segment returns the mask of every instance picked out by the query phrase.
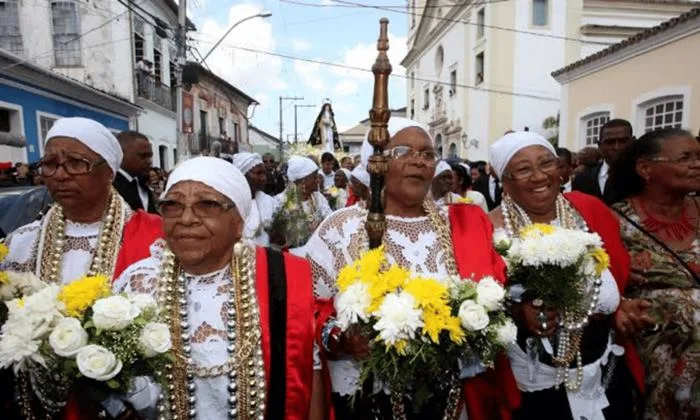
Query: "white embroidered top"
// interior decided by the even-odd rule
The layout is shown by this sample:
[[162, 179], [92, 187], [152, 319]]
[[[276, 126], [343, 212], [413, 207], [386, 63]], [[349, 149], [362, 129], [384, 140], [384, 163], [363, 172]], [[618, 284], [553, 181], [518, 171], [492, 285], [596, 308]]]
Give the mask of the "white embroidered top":
[[[368, 250], [368, 237], [364, 227], [368, 211], [356, 205], [335, 212], [322, 223], [307, 243], [305, 250], [312, 267], [315, 297], [332, 298], [336, 293], [335, 281], [340, 270], [346, 265], [359, 258], [362, 252]], [[383, 242], [388, 260], [413, 271], [432, 276], [443, 277], [448, 276], [444, 253], [440, 245], [437, 233], [434, 229], [428, 217], [404, 218], [387, 215], [387, 229]], [[333, 391], [343, 395], [353, 394], [358, 388], [359, 370], [357, 363], [352, 358], [342, 358], [335, 361], [328, 361]], [[447, 222], [446, 214], [440, 209], [440, 216]]]
[[270, 245], [270, 241], [269, 236], [266, 230], [269, 226], [275, 212], [282, 203], [275, 197], [268, 195], [261, 191], [257, 191], [252, 205], [250, 214], [245, 223], [243, 231], [243, 237], [249, 240], [256, 245], [266, 247]]

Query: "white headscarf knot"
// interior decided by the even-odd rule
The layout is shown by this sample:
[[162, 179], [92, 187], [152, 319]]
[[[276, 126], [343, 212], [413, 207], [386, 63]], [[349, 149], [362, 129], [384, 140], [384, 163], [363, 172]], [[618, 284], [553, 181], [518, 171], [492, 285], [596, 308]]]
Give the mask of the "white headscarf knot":
[[222, 159], [211, 157], [200, 156], [185, 161], [177, 166], [169, 177], [164, 193], [167, 194], [173, 186], [182, 181], [194, 181], [202, 183], [222, 194], [233, 202], [241, 217], [245, 221], [250, 214], [252, 203], [252, 198], [249, 185], [244, 176], [234, 165]]
[[264, 163], [259, 153], [255, 153], [245, 152], [241, 152], [233, 155], [233, 164], [242, 174], [246, 174], [255, 167]]
[[98, 122], [91, 119], [80, 117], [73, 117], [69, 118], [62, 118], [57, 120], [47, 134], [47, 144], [52, 138], [59, 137], [64, 137], [76, 139], [103, 158], [112, 171], [114, 178], [118, 172], [123, 158], [123, 153], [118, 140], [105, 126]]
[[441, 174], [446, 171], [450, 171], [451, 173], [452, 169], [451, 167], [446, 161], [442, 160], [437, 163], [433, 179], [437, 177]]
[[490, 148], [490, 162], [494, 169], [499, 179], [501, 179], [510, 160], [521, 150], [530, 146], [541, 146], [549, 150], [555, 156], [557, 155], [556, 150], [549, 141], [535, 132], [513, 132], [505, 135], [495, 142]]
[[288, 160], [287, 177], [290, 182], [295, 182], [306, 177], [311, 174], [318, 171], [319, 169], [316, 163], [309, 158], [301, 156], [293, 156]]

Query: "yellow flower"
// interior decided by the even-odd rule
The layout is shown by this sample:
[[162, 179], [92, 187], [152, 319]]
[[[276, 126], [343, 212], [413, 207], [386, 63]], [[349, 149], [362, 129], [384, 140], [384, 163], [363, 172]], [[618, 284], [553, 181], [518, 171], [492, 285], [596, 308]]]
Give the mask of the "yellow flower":
[[332, 197], [337, 197], [339, 192], [337, 187], [333, 186], [327, 189], [327, 193]]
[[398, 354], [401, 355], [405, 355], [408, 344], [407, 340], [397, 340], [394, 345], [395, 349], [396, 349]]
[[520, 234], [522, 238], [533, 236], [540, 236], [552, 234], [555, 230], [555, 227], [549, 224], [535, 223], [536, 224], [529, 225], [521, 229]]
[[82, 317], [87, 309], [97, 300], [110, 295], [110, 283], [108, 278], [102, 274], [97, 276], [85, 276], [67, 285], [62, 287], [58, 297], [60, 301], [64, 303], [66, 308], [66, 315], [77, 318]]
[[447, 295], [447, 286], [434, 279], [416, 277], [408, 282], [404, 288], [404, 291], [412, 295], [419, 307], [428, 308], [426, 307], [438, 308], [446, 305]]
[[595, 268], [597, 276], [600, 277], [603, 271], [605, 271], [609, 266], [610, 260], [609, 256], [603, 248], [597, 248], [592, 251], [590, 255], [594, 259], [595, 263]]
[[429, 336], [432, 341], [436, 344], [439, 344], [439, 334], [443, 329], [445, 321], [445, 317], [437, 311], [430, 309], [426, 309], [423, 313], [423, 322], [424, 320], [423, 333]]
[[9, 281], [9, 277], [7, 273], [3, 271], [0, 271], [0, 284], [7, 284]]
[[342, 268], [338, 275], [338, 280], [337, 278], [336, 284], [340, 292], [344, 292], [349, 287], [357, 281], [358, 273], [356, 268], [352, 265], [347, 265]]
[[9, 252], [9, 251], [8, 247], [4, 244], [0, 243], [0, 262], [4, 260]]
[[463, 344], [465, 337], [465, 333], [461, 325], [459, 318], [453, 316], [449, 316], [445, 321], [443, 329], [448, 331], [451, 341], [456, 344]]
[[473, 204], [474, 202], [471, 198], [467, 197], [461, 197], [457, 199], [456, 203], [461, 204]]
[[19, 308], [23, 308], [25, 304], [24, 298], [20, 298], [18, 299], [17, 300], [17, 305]]

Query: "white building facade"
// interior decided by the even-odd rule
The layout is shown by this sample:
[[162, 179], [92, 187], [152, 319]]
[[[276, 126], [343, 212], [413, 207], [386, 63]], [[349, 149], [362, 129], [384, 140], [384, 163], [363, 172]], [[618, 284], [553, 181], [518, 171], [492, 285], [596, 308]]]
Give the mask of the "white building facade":
[[544, 120], [557, 121], [560, 108], [560, 85], [550, 76], [551, 72], [568, 64], [691, 9], [694, 2], [645, 1], [533, 0], [515, 0], [504, 2], [465, 1], [456, 3], [446, 0], [409, 0], [409, 14], [408, 53], [401, 63], [407, 71], [407, 115], [430, 126], [437, 148], [444, 157], [460, 157], [472, 160], [487, 160], [489, 144], [509, 130], [532, 130], [552, 137], [557, 129], [543, 129]]

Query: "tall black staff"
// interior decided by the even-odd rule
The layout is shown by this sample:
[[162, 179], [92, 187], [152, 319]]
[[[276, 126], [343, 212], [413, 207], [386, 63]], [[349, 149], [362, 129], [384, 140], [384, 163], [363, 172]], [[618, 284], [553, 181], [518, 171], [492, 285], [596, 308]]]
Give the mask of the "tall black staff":
[[368, 162], [368, 171], [370, 175], [371, 199], [365, 227], [368, 234], [370, 248], [376, 248], [381, 245], [383, 236], [386, 229], [386, 223], [382, 201], [382, 191], [384, 187], [384, 177], [387, 170], [388, 160], [383, 152], [389, 141], [388, 123], [390, 116], [390, 112], [388, 104], [388, 80], [392, 70], [387, 53], [389, 48], [388, 35], [388, 19], [383, 17], [380, 21], [380, 31], [377, 43], [378, 55], [372, 69], [374, 76], [373, 104], [369, 113], [371, 124], [368, 140], [373, 147], [374, 151]]

